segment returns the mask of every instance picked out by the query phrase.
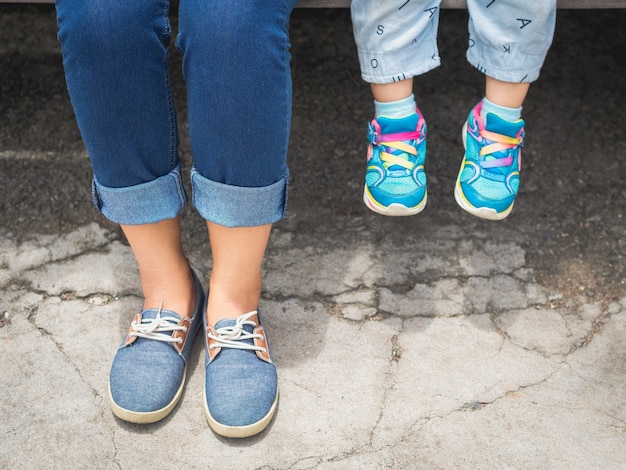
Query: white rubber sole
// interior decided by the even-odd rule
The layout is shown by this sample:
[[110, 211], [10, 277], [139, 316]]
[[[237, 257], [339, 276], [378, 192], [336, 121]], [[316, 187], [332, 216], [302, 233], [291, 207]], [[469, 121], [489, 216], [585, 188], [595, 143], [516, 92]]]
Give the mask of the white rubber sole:
[[[507, 217], [513, 209], [513, 203], [503, 212], [497, 212], [496, 210], [489, 208], [477, 208], [470, 204], [464, 196], [460, 187], [460, 181], [458, 177], [457, 180], [454, 192], [454, 196], [457, 203], [462, 209], [471, 214], [482, 219], [498, 221]], [[459, 176], [460, 178], [460, 171]]]
[[156, 422], [166, 417], [174, 408], [176, 406], [182, 395], [186, 378], [186, 366], [185, 368], [181, 384], [171, 402], [161, 409], [149, 412], [139, 412], [128, 410], [116, 404], [111, 394], [110, 383], [109, 386], [109, 396], [111, 409], [114, 415], [125, 421], [138, 424], [147, 424]]
[[366, 206], [371, 210], [379, 214], [386, 216], [410, 216], [415, 215], [424, 210], [427, 200], [427, 194], [425, 194], [424, 198], [420, 204], [414, 207], [407, 207], [401, 204], [393, 203], [388, 206], [383, 206], [379, 204], [374, 200], [366, 186], [364, 187], [363, 200]]
[[208, 423], [212, 430], [219, 435], [230, 438], [244, 438], [253, 436], [263, 431], [270, 423], [276, 411], [278, 400], [278, 391], [271, 407], [267, 414], [260, 420], [249, 425], [241, 426], [227, 426], [215, 420], [211, 414], [206, 401], [206, 383], [204, 389], [204, 394], [203, 405]]
[[[513, 209], [513, 203], [504, 211], [499, 213], [494, 209], [488, 208], [477, 208], [470, 204], [463, 194], [460, 184], [460, 178], [465, 160], [465, 155], [464, 155], [461, 163], [461, 167], [458, 174], [455, 186], [454, 195], [456, 202], [462, 209], [471, 214], [482, 219], [498, 221], [507, 217]], [[462, 140], [464, 149], [466, 150], [467, 126], [467, 120], [462, 127]]]

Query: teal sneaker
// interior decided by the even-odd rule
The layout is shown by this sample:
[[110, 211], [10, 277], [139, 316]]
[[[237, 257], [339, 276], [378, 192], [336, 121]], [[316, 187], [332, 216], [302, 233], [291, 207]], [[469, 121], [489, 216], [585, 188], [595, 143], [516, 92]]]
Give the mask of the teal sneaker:
[[486, 114], [486, 123], [481, 120], [482, 100], [470, 112], [462, 132], [465, 153], [455, 186], [455, 200], [462, 209], [478, 217], [491, 220], [502, 220], [510, 214], [519, 188], [521, 163], [521, 149], [524, 138], [524, 120], [509, 122], [492, 113]]
[[368, 150], [368, 162], [363, 199], [367, 207], [380, 214], [390, 216], [408, 216], [417, 214], [423, 210], [427, 201], [426, 178], [424, 167], [426, 152], [426, 122], [417, 108], [416, 113], [405, 118], [395, 119], [380, 116], [369, 124], [368, 139], [370, 143]]

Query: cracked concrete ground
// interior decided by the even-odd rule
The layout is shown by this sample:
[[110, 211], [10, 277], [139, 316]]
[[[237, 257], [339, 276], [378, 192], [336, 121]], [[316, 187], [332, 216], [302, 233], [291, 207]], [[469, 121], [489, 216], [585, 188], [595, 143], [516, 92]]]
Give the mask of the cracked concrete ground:
[[[192, 352], [185, 395], [173, 413], [160, 423], [140, 427], [114, 419], [108, 407], [107, 378], [111, 358], [141, 300], [134, 259], [118, 228], [103, 220], [89, 204], [90, 170], [66, 93], [51, 7], [0, 6], [0, 119], [0, 363], [0, 468], [127, 469], [131, 468], [310, 469], [377, 468], [626, 469], [626, 295], [625, 272], [626, 140], [624, 136], [626, 67], [621, 51], [626, 45], [624, 11], [561, 11], [554, 46], [525, 106], [528, 133], [521, 194], [511, 217], [500, 223], [476, 220], [456, 207], [451, 191], [460, 157], [460, 131], [466, 112], [481, 93], [481, 77], [464, 62], [466, 12], [443, 11], [440, 46], [445, 64], [416, 84], [419, 103], [429, 122], [429, 207], [419, 217], [392, 219], [369, 214], [360, 201], [363, 167], [364, 125], [372, 113], [368, 90], [360, 80], [347, 11], [296, 10], [293, 19], [294, 112], [290, 160], [292, 174], [289, 216], [275, 226], [266, 261], [262, 308], [279, 373], [281, 396], [277, 415], [266, 432], [245, 440], [226, 440], [210, 432], [202, 411], [203, 351], [199, 337]], [[206, 280], [212, 265], [201, 219], [188, 207], [183, 213], [186, 249], [193, 264]], [[185, 113], [179, 56], [173, 51], [172, 70], [178, 109]], [[187, 169], [190, 161], [184, 116], [181, 121], [181, 152]]]

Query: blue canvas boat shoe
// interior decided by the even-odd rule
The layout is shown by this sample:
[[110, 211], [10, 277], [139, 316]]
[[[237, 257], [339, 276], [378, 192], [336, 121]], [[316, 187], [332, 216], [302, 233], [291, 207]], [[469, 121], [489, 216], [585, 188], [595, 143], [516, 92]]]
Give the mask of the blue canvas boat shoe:
[[242, 315], [235, 319], [225, 319], [218, 321], [214, 327], [205, 323], [205, 344], [206, 374], [204, 396], [204, 406], [209, 425], [218, 434], [226, 437], [237, 438], [248, 437], [259, 433], [265, 429], [270, 422], [276, 409], [278, 400], [277, 372], [269, 351], [266, 335], [257, 311], [253, 311]]
[[136, 315], [132, 322], [128, 333], [117, 352], [112, 364], [109, 380], [109, 393], [112, 412], [120, 419], [134, 423], [151, 423], [162, 419], [170, 413], [181, 397], [186, 377], [187, 360], [196, 334], [202, 321], [204, 302], [203, 288], [193, 270], [196, 294], [196, 305], [193, 318], [181, 317], [173, 311], [158, 309], [147, 309]]

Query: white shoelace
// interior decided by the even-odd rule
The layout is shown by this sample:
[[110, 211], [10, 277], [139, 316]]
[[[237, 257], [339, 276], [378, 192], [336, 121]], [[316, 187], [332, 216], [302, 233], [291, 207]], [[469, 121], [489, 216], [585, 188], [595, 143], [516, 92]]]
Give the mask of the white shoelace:
[[257, 314], [256, 310], [237, 317], [235, 325], [231, 326], [222, 327], [215, 330], [215, 335], [208, 333], [208, 337], [216, 343], [210, 345], [210, 349], [221, 348], [228, 348], [250, 350], [259, 351], [265, 353], [267, 349], [248, 343], [242, 342], [242, 340], [248, 340], [257, 338], [264, 339], [262, 335], [258, 334], [250, 333], [242, 328], [246, 325], [254, 327], [258, 325], [254, 322], [248, 319]]
[[179, 337], [177, 338], [172, 337], [173, 331], [180, 331], [187, 332], [187, 327], [178, 325], [179, 320], [173, 317], [161, 317], [162, 306], [162, 302], [154, 319], [146, 319], [142, 318], [141, 323], [132, 322], [131, 327], [130, 336], [139, 337], [159, 341], [171, 343], [182, 343], [183, 339]]

